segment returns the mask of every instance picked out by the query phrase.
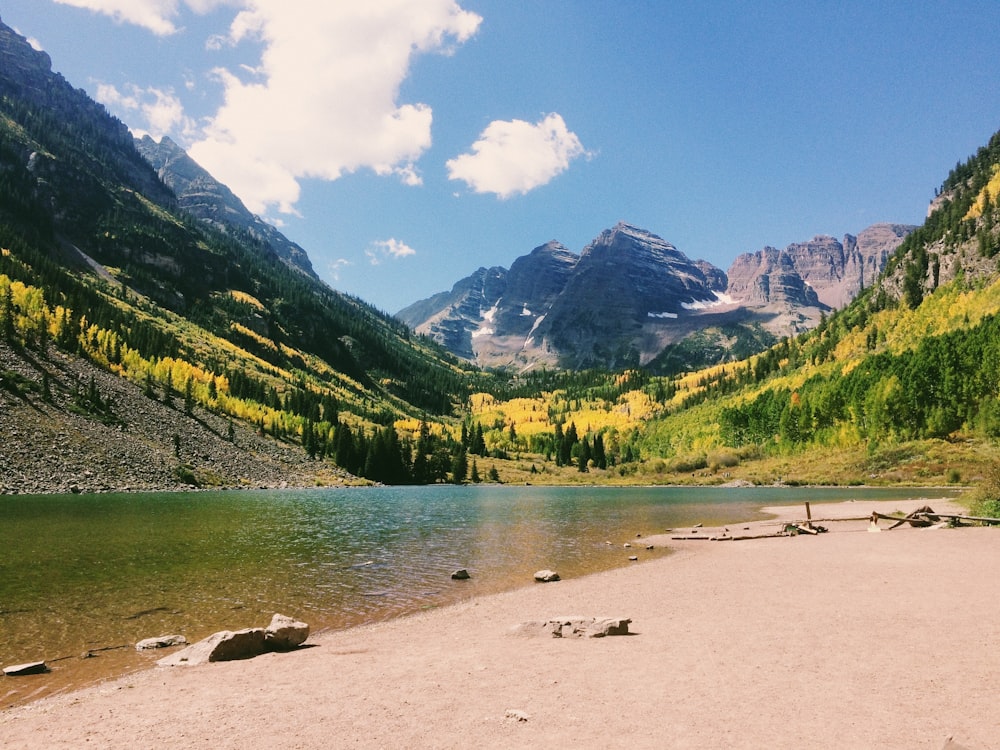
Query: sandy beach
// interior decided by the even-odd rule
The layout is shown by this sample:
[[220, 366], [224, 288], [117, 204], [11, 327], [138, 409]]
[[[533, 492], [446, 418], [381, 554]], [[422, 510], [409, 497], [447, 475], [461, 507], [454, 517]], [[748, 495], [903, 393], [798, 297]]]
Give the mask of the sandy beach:
[[[672, 545], [676, 554], [589, 577], [542, 584], [364, 628], [317, 634], [295, 652], [195, 667], [151, 669], [75, 693], [60, 695], [0, 712], [0, 745], [6, 748], [334, 748], [515, 748], [548, 746], [630, 748], [943, 748], [948, 740], [970, 750], [1000, 747], [1000, 581], [994, 571], [1000, 559], [1000, 531], [986, 528], [869, 530], [867, 521], [826, 523], [829, 534], [731, 542], [670, 541], [670, 535], [644, 536], [641, 544]], [[599, 638], [530, 637], [511, 633], [519, 622], [573, 616], [631, 617], [630, 635]], [[909, 511], [924, 502], [865, 502], [813, 506], [814, 519]], [[948, 501], [933, 501], [937, 512], [964, 512]], [[780, 508], [789, 517], [802, 518], [802, 508]]]

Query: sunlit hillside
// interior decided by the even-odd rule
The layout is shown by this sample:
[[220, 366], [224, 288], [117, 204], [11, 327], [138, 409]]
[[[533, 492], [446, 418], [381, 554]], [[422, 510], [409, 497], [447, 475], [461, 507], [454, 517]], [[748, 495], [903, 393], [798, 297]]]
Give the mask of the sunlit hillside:
[[637, 476], [656, 481], [722, 481], [744, 478], [754, 482], [791, 481], [842, 483], [906, 481], [952, 483], [974, 480], [988, 471], [997, 454], [995, 441], [1000, 435], [1000, 292], [996, 257], [1000, 246], [994, 202], [1000, 182], [1000, 137], [996, 137], [947, 179], [928, 223], [904, 242], [881, 279], [844, 310], [827, 317], [817, 329], [748, 359], [670, 379], [646, 378], [622, 388], [612, 377], [586, 388], [551, 389], [535, 399], [475, 399], [470, 408], [476, 419], [532, 437], [522, 448], [547, 448], [546, 438], [570, 423], [589, 441], [604, 433], [615, 448], [619, 476]]

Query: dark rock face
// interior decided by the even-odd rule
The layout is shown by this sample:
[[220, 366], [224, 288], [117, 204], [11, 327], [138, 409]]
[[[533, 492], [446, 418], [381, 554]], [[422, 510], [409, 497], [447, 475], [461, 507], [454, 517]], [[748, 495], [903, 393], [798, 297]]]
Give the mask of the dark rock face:
[[481, 267], [471, 275], [457, 282], [450, 292], [443, 292], [411, 305], [395, 315], [420, 333], [430, 336], [456, 355], [470, 360], [475, 359], [473, 344], [476, 333], [490, 316], [489, 312], [502, 296], [506, 287], [507, 270], [499, 267], [487, 268]]
[[457, 282], [450, 292], [440, 293], [401, 310], [396, 316], [421, 333], [430, 336], [457, 355], [487, 365], [504, 365], [527, 349], [532, 349], [532, 333], [550, 310], [553, 302], [562, 292], [580, 258], [557, 242], [551, 241], [514, 261], [509, 271], [501, 267], [481, 268], [470, 276]]
[[645, 328], [669, 326], [672, 320], [692, 314], [684, 305], [713, 304], [725, 286], [725, 273], [703, 261], [695, 263], [662, 238], [623, 222], [601, 234], [578, 256], [554, 240], [517, 259], [508, 272], [501, 268], [480, 269], [451, 290], [400, 310], [397, 316], [420, 332], [431, 336], [458, 355], [488, 366], [528, 366], [539, 363], [574, 367], [635, 365], [646, 353], [642, 346]]
[[635, 366], [656, 353], [647, 351], [645, 329], [651, 326], [662, 327], [689, 315], [692, 305], [713, 303], [717, 298], [701, 269], [672, 245], [655, 235], [627, 224], [621, 223], [602, 234], [584, 249], [576, 266], [538, 331], [559, 354], [559, 364], [573, 368], [604, 366], [615, 368]]
[[507, 275], [507, 284], [494, 316], [495, 331], [502, 335], [528, 337], [536, 326], [540, 317], [547, 314], [555, 301], [564, 290], [575, 269], [580, 258], [556, 241], [551, 241], [514, 261]]
[[137, 149], [157, 172], [161, 180], [174, 191], [181, 207], [196, 217], [225, 232], [233, 228], [244, 230], [265, 243], [289, 266], [313, 278], [317, 278], [305, 250], [248, 210], [239, 198], [226, 186], [216, 180], [171, 139], [165, 137], [158, 143], [147, 135], [135, 142]]
[[715, 292], [725, 293], [729, 283], [727, 274], [707, 261], [697, 259], [694, 263], [702, 272], [710, 289]]
[[615, 228], [605, 231], [584, 250], [572, 275], [553, 307], [553, 314], [565, 308], [599, 303], [616, 308], [641, 325], [645, 316], [681, 312], [683, 304], [713, 301], [715, 297], [702, 270], [672, 245], [655, 235], [626, 224], [619, 224]]

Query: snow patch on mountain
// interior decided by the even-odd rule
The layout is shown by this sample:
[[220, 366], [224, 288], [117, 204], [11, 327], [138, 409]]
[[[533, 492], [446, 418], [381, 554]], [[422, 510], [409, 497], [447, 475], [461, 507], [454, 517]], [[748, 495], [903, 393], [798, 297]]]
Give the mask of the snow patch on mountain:
[[728, 294], [718, 292], [714, 292], [716, 299], [713, 301], [704, 302], [706, 301], [681, 302], [681, 306], [687, 310], [703, 310], [726, 305], [734, 304], [736, 300]]

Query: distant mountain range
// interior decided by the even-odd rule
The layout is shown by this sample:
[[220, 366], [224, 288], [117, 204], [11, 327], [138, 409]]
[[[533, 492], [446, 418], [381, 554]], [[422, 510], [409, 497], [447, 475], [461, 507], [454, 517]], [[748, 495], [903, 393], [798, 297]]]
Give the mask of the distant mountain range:
[[516, 259], [509, 270], [501, 267], [481, 268], [443, 292], [404, 308], [396, 316], [421, 333], [430, 336], [456, 355], [484, 366], [524, 369], [543, 365], [576, 369], [644, 366], [665, 374], [741, 357], [762, 349], [780, 337], [805, 331], [818, 324], [824, 312], [842, 307], [873, 282], [913, 226], [878, 223], [842, 240], [823, 235], [779, 250], [771, 247], [738, 256], [727, 273], [703, 260], [694, 261], [658, 235], [623, 222], [603, 232], [578, 255], [553, 240]]

